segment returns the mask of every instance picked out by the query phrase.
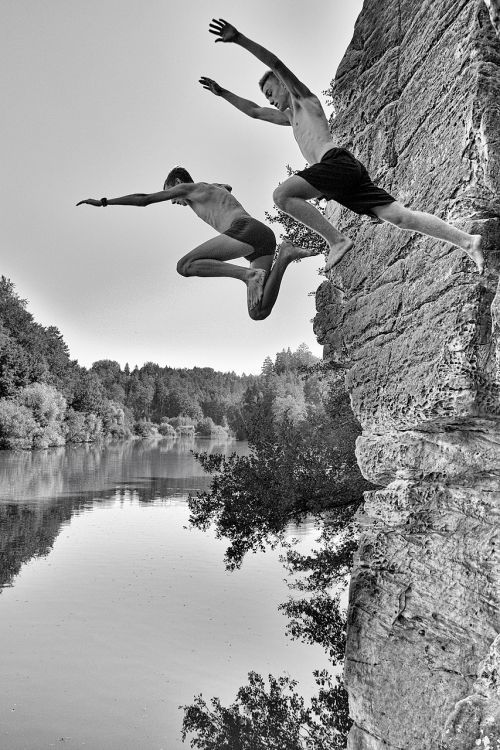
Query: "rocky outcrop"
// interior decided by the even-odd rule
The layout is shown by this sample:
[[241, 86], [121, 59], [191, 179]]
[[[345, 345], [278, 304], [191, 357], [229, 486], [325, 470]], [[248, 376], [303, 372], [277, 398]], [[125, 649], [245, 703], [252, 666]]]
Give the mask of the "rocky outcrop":
[[363, 533], [351, 580], [345, 674], [353, 724], [348, 747], [357, 750], [500, 747], [499, 647], [495, 639], [500, 631], [500, 568], [498, 555], [500, 510], [500, 299], [498, 288], [500, 261], [500, 46], [483, 0], [366, 0], [351, 43], [338, 70], [333, 89], [336, 116], [332, 123], [333, 137], [365, 162], [373, 178], [409, 207], [433, 213], [468, 231], [483, 234], [487, 268], [481, 278], [465, 253], [445, 243], [361, 219], [335, 204], [328, 205], [329, 218], [356, 241], [332, 277], [318, 289], [315, 330], [328, 358], [344, 366], [353, 409], [364, 430], [357, 446], [358, 461], [365, 477], [383, 488], [368, 494], [359, 520]]
[[490, 15], [491, 22], [498, 36], [500, 37], [500, 0], [484, 0], [488, 8]]

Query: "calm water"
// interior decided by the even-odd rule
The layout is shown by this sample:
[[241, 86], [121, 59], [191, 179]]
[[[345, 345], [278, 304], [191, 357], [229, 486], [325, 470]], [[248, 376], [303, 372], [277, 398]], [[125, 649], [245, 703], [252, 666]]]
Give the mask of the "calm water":
[[[210, 483], [190, 453], [193, 443], [133, 441], [104, 447], [86, 446], [27, 453], [0, 451], [0, 750], [43, 750], [47, 748], [87, 748], [91, 750], [178, 750], [189, 747], [180, 741], [181, 712], [177, 706], [190, 702], [201, 691], [207, 699], [215, 694], [228, 704], [250, 670], [278, 674], [286, 671], [299, 680], [305, 697], [313, 692], [312, 670], [327, 665], [322, 651], [285, 638], [286, 620], [276, 609], [289, 596], [277, 551], [249, 556], [240, 572], [226, 573], [222, 560], [226, 544], [212, 534], [188, 529], [187, 494]], [[196, 450], [245, 452], [245, 444], [220, 445], [197, 440]], [[315, 536], [314, 528], [307, 526], [289, 531], [300, 538], [299, 548], [309, 549]]]

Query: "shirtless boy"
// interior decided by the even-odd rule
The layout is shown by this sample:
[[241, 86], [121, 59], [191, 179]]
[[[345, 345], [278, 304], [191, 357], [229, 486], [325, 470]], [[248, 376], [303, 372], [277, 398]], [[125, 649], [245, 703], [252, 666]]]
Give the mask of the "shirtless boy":
[[[200, 245], [179, 260], [177, 270], [182, 276], [217, 277], [229, 277], [242, 280], [247, 285], [247, 303], [250, 317], [255, 320], [262, 320], [268, 317], [277, 299], [282, 277], [288, 265], [293, 261], [311, 256], [312, 252], [295, 246], [285, 240], [280, 246], [277, 258], [273, 266], [276, 243], [275, 235], [269, 227], [251, 217], [231, 193], [232, 188], [228, 185], [194, 182], [186, 169], [177, 166], [168, 175], [162, 191], [148, 194], [138, 193], [111, 199], [89, 199], [81, 201], [76, 205], [88, 204], [98, 207], [116, 205], [145, 207], [154, 203], [169, 201], [176, 204], [190, 207], [196, 215], [221, 234]], [[244, 256], [250, 263], [250, 269], [227, 262]]]
[[202, 77], [200, 82], [204, 88], [221, 97], [250, 117], [280, 125], [292, 127], [294, 136], [302, 154], [310, 166], [285, 180], [275, 191], [273, 197], [277, 206], [287, 214], [319, 234], [328, 242], [330, 248], [325, 270], [331, 270], [352, 246], [352, 241], [335, 228], [308, 200], [315, 198], [334, 200], [358, 214], [363, 214], [388, 222], [406, 230], [419, 232], [451, 243], [463, 249], [475, 263], [479, 272], [483, 271], [484, 261], [481, 249], [481, 236], [468, 234], [432, 215], [406, 208], [387, 192], [373, 184], [365, 167], [347, 149], [340, 147], [332, 140], [327, 119], [319, 99], [271, 52], [243, 35], [233, 26], [222, 19], [213, 19], [209, 27], [210, 32], [218, 37], [215, 42], [235, 43], [247, 50], [269, 68], [258, 84], [273, 108], [262, 107], [223, 88], [210, 78]]

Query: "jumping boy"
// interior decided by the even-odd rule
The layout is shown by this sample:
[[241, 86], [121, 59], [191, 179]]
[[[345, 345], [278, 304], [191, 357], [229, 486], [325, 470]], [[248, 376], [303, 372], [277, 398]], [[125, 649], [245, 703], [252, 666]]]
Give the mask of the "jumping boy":
[[[274, 232], [263, 223], [251, 217], [231, 193], [232, 188], [228, 185], [194, 182], [187, 170], [177, 166], [168, 175], [162, 191], [149, 194], [133, 194], [112, 199], [89, 199], [81, 201], [76, 205], [87, 204], [97, 206], [121, 205], [146, 207], [151, 204], [167, 201], [191, 208], [197, 216], [214, 228], [220, 234], [197, 247], [179, 260], [177, 270], [182, 276], [217, 277], [229, 277], [242, 280], [247, 285], [247, 303], [250, 317], [255, 320], [262, 320], [268, 317], [277, 299], [283, 274], [292, 261], [311, 256], [313, 252], [296, 247], [286, 240], [281, 243], [276, 261], [273, 265], [276, 243]], [[227, 262], [244, 256], [250, 263], [250, 269]]]
[[294, 135], [303, 156], [311, 166], [288, 178], [275, 191], [272, 198], [280, 209], [324, 238], [330, 247], [325, 270], [330, 271], [352, 247], [352, 241], [335, 228], [308, 200], [315, 198], [324, 198], [335, 201], [355, 212], [388, 222], [406, 230], [419, 232], [451, 243], [463, 249], [475, 263], [479, 272], [483, 272], [484, 260], [481, 248], [481, 236], [469, 234], [430, 214], [406, 208], [387, 192], [373, 184], [365, 167], [347, 149], [337, 146], [332, 140], [326, 116], [319, 100], [275, 55], [237, 31], [235, 27], [222, 19], [213, 19], [209, 27], [210, 32], [218, 37], [215, 42], [235, 43], [247, 50], [269, 68], [258, 84], [273, 108], [262, 107], [223, 88], [210, 78], [202, 77], [200, 82], [204, 88], [221, 97], [250, 117], [285, 126], [292, 126]]

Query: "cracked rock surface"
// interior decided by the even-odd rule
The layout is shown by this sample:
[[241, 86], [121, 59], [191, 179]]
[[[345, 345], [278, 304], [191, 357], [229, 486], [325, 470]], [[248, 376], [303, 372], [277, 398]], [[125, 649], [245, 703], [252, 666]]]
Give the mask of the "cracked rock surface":
[[431, 212], [470, 232], [483, 234], [487, 271], [480, 277], [464, 252], [445, 243], [361, 218], [332, 202], [328, 207], [329, 219], [354, 239], [354, 246], [318, 291], [315, 330], [327, 358], [344, 364], [353, 410], [364, 428], [356, 449], [363, 475], [383, 489], [368, 493], [359, 521], [363, 532], [351, 580], [345, 674], [353, 721], [349, 749], [470, 750], [475, 747], [500, 749], [500, 648], [496, 639], [500, 629], [500, 567], [498, 558], [500, 507], [500, 46], [485, 0], [366, 0], [351, 43], [339, 67], [332, 92], [336, 115], [332, 122], [332, 136], [364, 162], [375, 180], [409, 208]]

